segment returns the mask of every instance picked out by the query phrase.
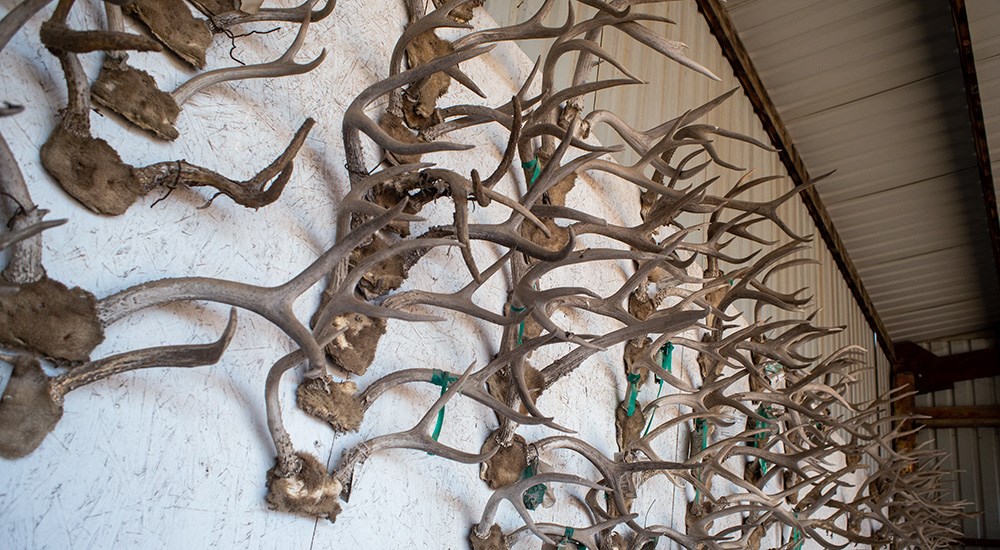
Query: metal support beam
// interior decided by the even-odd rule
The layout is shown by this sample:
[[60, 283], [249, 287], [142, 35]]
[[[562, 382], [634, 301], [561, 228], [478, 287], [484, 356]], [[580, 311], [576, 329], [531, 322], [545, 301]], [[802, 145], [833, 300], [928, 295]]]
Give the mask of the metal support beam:
[[986, 212], [987, 224], [986, 230], [990, 240], [998, 282], [1000, 282], [1000, 222], [988, 146], [977, 75], [965, 4], [965, 0], [951, 0], [951, 8], [965, 87], [968, 109], [978, 166], [978, 170]]
[[[802, 186], [812, 181], [789, 133], [783, 123], [738, 35], [735, 26], [719, 0], [697, 0], [698, 6], [752, 105], [772, 143], [779, 151], [779, 156], [795, 186]], [[878, 336], [878, 342], [890, 361], [894, 361], [894, 352], [891, 340], [836, 229], [815, 188], [809, 188], [799, 194], [867, 321]]]

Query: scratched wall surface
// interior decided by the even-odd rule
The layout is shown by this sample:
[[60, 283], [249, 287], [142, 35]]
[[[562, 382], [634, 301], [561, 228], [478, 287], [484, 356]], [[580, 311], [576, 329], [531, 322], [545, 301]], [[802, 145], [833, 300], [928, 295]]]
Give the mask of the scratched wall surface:
[[[466, 536], [490, 496], [476, 469], [421, 453], [397, 450], [372, 456], [356, 473], [354, 494], [335, 524], [271, 512], [264, 506], [264, 475], [274, 458], [264, 419], [263, 382], [271, 363], [292, 349], [290, 340], [259, 316], [241, 312], [239, 330], [220, 364], [198, 369], [156, 369], [116, 376], [67, 395], [63, 420], [37, 451], [22, 460], [0, 461], [0, 548], [217, 547], [374, 548], [402, 544], [418, 548], [466, 548]], [[13, 147], [36, 203], [70, 222], [45, 234], [45, 265], [50, 276], [103, 297], [143, 281], [194, 274], [272, 286], [292, 277], [332, 243], [337, 202], [348, 185], [340, 136], [341, 113], [362, 88], [387, 74], [388, 57], [405, 20], [401, 2], [341, 1], [330, 18], [314, 25], [301, 60], [328, 49], [326, 63], [308, 76], [222, 85], [194, 97], [179, 117], [180, 140], [165, 144], [128, 129], [111, 113], [93, 112], [94, 133], [115, 146], [125, 161], [137, 165], [181, 158], [242, 180], [272, 161], [307, 115], [319, 120], [295, 163], [295, 173], [279, 202], [253, 212], [223, 198], [202, 209], [212, 194], [196, 190], [154, 191], [117, 219], [94, 216], [63, 193], [39, 166], [38, 150], [55, 124], [66, 93], [57, 62], [38, 42], [38, 27], [49, 10], [32, 20], [0, 56], [0, 99], [26, 105], [25, 113], [0, 120], [0, 131]], [[371, 370], [356, 381], [362, 386], [394, 369], [417, 366], [460, 371], [474, 361], [482, 366], [499, 347], [499, 329], [460, 317], [427, 326], [391, 322]], [[610, 456], [616, 451], [613, 410], [626, 388], [619, 346], [595, 356], [541, 398], [538, 406]], [[359, 433], [335, 437], [330, 430], [286, 405], [286, 421], [297, 447], [337, 464], [342, 451], [371, 436], [411, 427], [435, 399], [438, 389], [429, 385], [398, 390], [383, 397], [368, 413]], [[179, 304], [140, 312], [114, 325], [93, 357], [149, 346], [210, 341], [225, 325], [226, 308], [203, 304]], [[497, 105], [507, 101], [528, 74], [531, 62], [513, 46], [501, 46], [489, 56], [462, 65]], [[615, 223], [638, 223], [638, 195], [633, 185], [583, 178], [568, 200]], [[465, 399], [448, 404], [442, 442], [474, 451], [496, 425], [492, 413]], [[662, 478], [644, 485], [635, 506], [645, 522], [683, 527], [685, 492]], [[210, 66], [231, 64], [230, 53], [247, 62], [277, 57], [295, 32], [286, 26], [273, 34], [236, 39], [235, 48], [220, 35], [209, 53]], [[478, 145], [471, 153], [427, 157], [461, 172], [495, 166], [506, 137], [488, 127], [457, 134], [457, 140]], [[405, 288], [458, 289], [464, 269], [459, 253], [436, 249], [418, 264]], [[131, 54], [130, 62], [154, 75], [162, 88], [170, 90], [189, 75], [179, 63], [157, 54]], [[625, 280], [630, 266], [616, 263], [560, 274], [563, 283], [586, 277], [600, 293]], [[582, 525], [587, 519], [575, 506], [558, 506], [537, 510], [535, 519]], [[78, 5], [70, 22], [78, 28], [99, 26], [104, 21], [96, 1]], [[687, 434], [678, 429], [658, 440], [665, 461], [687, 453]], [[499, 310], [507, 288], [493, 283], [476, 296], [481, 305]], [[552, 457], [554, 467], [593, 476], [593, 468], [569, 455]], [[694, 352], [679, 348], [673, 367], [697, 376]], [[450, 221], [450, 203], [429, 206], [427, 227]], [[318, 301], [318, 288], [301, 298], [296, 311], [306, 319]], [[521, 525], [514, 512], [503, 505], [497, 520], [506, 531]], [[596, 332], [610, 328], [589, 319], [563, 317]], [[96, 77], [100, 56], [87, 54], [83, 60], [91, 78]], [[476, 243], [473, 250], [482, 261], [497, 254], [497, 249]], [[557, 499], [583, 495], [578, 488], [556, 486]], [[520, 431], [529, 441], [549, 432], [528, 426]], [[445, 102], [472, 98], [454, 85]], [[293, 404], [293, 384], [285, 384], [283, 402]], [[525, 185], [514, 171], [503, 185]], [[503, 214], [493, 210], [472, 213], [482, 219]], [[656, 388], [648, 384], [639, 398], [647, 401]], [[706, 90], [689, 107], [711, 99]], [[18, 2], [0, 0], [4, 13]], [[482, 15], [474, 23], [488, 26], [490, 16]], [[378, 157], [370, 146], [369, 167]]]

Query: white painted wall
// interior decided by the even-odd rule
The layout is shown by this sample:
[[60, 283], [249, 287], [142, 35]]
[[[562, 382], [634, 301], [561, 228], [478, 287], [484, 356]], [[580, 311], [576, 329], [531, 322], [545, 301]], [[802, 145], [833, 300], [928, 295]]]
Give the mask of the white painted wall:
[[[214, 367], [185, 370], [157, 369], [117, 376], [68, 395], [64, 419], [36, 452], [24, 459], [0, 462], [0, 548], [168, 548], [213, 547], [378, 548], [404, 544], [416, 548], [465, 548], [467, 534], [490, 495], [475, 469], [416, 452], [398, 451], [374, 456], [357, 472], [353, 497], [335, 524], [269, 512], [264, 505], [264, 474], [274, 459], [263, 416], [263, 380], [272, 362], [293, 348], [291, 342], [262, 318], [242, 312], [239, 331], [222, 361]], [[155, 192], [118, 218], [94, 217], [62, 192], [39, 166], [38, 150], [55, 124], [66, 94], [57, 62], [38, 42], [39, 16], [0, 54], [0, 99], [26, 105], [25, 113], [0, 120], [0, 131], [13, 148], [36, 202], [70, 223], [45, 233], [45, 264], [51, 277], [103, 297], [146, 280], [195, 274], [271, 286], [289, 279], [332, 243], [337, 201], [348, 186], [340, 135], [341, 113], [360, 90], [387, 73], [388, 56], [405, 19], [401, 3], [341, 1], [331, 18], [316, 24], [301, 59], [327, 48], [330, 56], [317, 71], [302, 77], [224, 85], [194, 98], [179, 117], [180, 140], [164, 144], [127, 129], [110, 114], [93, 114], [94, 133], [110, 142], [127, 162], [139, 165], [181, 158], [242, 180], [274, 158], [307, 115], [319, 122], [300, 153], [292, 180], [279, 202], [254, 212], [221, 198], [202, 210], [210, 191], [178, 189], [157, 205]], [[483, 365], [499, 345], [499, 329], [479, 322], [456, 319], [420, 326], [392, 322], [370, 373], [356, 381], [362, 386], [394, 369], [416, 366], [460, 370], [474, 360]], [[615, 451], [614, 408], [626, 389], [619, 346], [595, 357], [544, 395], [538, 406], [610, 455]], [[389, 393], [371, 409], [359, 433], [335, 438], [329, 429], [286, 406], [286, 419], [296, 445], [336, 465], [342, 452], [364, 438], [412, 427], [438, 393], [431, 385]], [[141, 347], [214, 340], [225, 324], [226, 308], [203, 304], [181, 304], [138, 313], [112, 327], [94, 358]], [[496, 104], [506, 101], [529, 72], [530, 62], [513, 46], [501, 46], [491, 57], [462, 64]], [[633, 185], [584, 178], [568, 199], [614, 222], [637, 222], [637, 192]], [[481, 407], [461, 398], [448, 405], [442, 442], [475, 451], [496, 421]], [[634, 507], [646, 522], [683, 526], [683, 492], [660, 479], [645, 486]], [[459, 288], [464, 268], [458, 253], [437, 250], [415, 267], [408, 285], [439, 291]], [[428, 157], [448, 167], [491, 169], [506, 139], [489, 127], [458, 136], [478, 146], [471, 155]], [[292, 38], [294, 30], [286, 27], [273, 35], [240, 39], [235, 53], [245, 60], [274, 58]], [[188, 75], [180, 64], [156, 54], [132, 54], [132, 63], [154, 74], [162, 88], [171, 89]], [[610, 288], [625, 279], [629, 266], [614, 264], [583, 272], [569, 270], [559, 276], [564, 282], [586, 277]], [[536, 520], [583, 525], [584, 513], [570, 504], [536, 511]], [[93, 28], [104, 19], [94, 3], [80, 3], [71, 19], [75, 28]], [[476, 296], [482, 305], [499, 309], [506, 289], [494, 284]], [[588, 475], [588, 467], [571, 455], [552, 457], [553, 466]], [[228, 65], [229, 45], [220, 37], [209, 54], [210, 66]], [[683, 433], [662, 437], [667, 461], [686, 446]], [[693, 351], [677, 348], [674, 367], [696, 371]], [[450, 203], [429, 208], [431, 225], [450, 220]], [[318, 288], [299, 301], [297, 312], [306, 319], [317, 302]], [[505, 505], [497, 519], [508, 532], [521, 522]], [[95, 77], [101, 59], [93, 54], [83, 58], [90, 77]], [[558, 498], [584, 494], [581, 489], [558, 487]], [[549, 432], [539, 428], [521, 429], [529, 441]], [[472, 98], [454, 86], [448, 101]], [[475, 253], [483, 259], [495, 250], [476, 244]], [[284, 403], [293, 403], [293, 386], [285, 386]], [[494, 208], [473, 216], [501, 216]], [[4, 13], [17, 1], [0, 0]], [[511, 184], [524, 185], [513, 170]], [[694, 104], [711, 98], [707, 90]]]

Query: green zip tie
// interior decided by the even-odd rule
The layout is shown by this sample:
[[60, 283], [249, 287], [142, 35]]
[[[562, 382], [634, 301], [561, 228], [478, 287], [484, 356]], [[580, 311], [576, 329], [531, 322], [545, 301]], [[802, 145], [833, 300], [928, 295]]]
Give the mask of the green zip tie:
[[532, 175], [528, 184], [529, 186], [535, 183], [540, 175], [541, 169], [538, 163], [537, 157], [530, 161], [521, 163], [522, 167], [527, 170], [529, 169], [533, 169]]
[[[517, 336], [517, 345], [520, 346], [523, 341], [523, 336], [525, 328], [525, 321], [522, 321], [519, 325]], [[525, 308], [512, 305], [511, 304], [510, 308], [512, 312], [521, 312], [525, 310]]]
[[627, 417], [632, 417], [635, 411], [636, 400], [638, 391], [638, 383], [641, 378], [640, 374], [628, 374], [627, 379], [629, 383], [629, 392], [627, 412]]
[[[669, 341], [661, 349], [662, 358], [661, 363], [662, 368], [669, 373], [672, 373], [672, 353], [675, 346]], [[647, 435], [650, 430], [652, 424], [655, 417], [655, 413], [658, 407], [657, 406], [652, 409], [651, 415], [644, 432], [643, 437]], [[657, 396], [657, 400], [661, 395], [664, 380], [658, 377], [655, 377], [659, 385]]]
[[[441, 387], [441, 395], [445, 394], [449, 384], [457, 381], [458, 377], [439, 369], [433, 369], [430, 382]], [[438, 414], [435, 427], [432, 433], [432, 438], [437, 441], [443, 426], [445, 412], [445, 408], [443, 405]]]
[[575, 529], [571, 527], [565, 527], [563, 537], [556, 548], [561, 548], [567, 544], [573, 544], [577, 549], [582, 548], [586, 549], [587, 547], [578, 542], [572, 539], [575, 533]]
[[[532, 511], [542, 504], [547, 488], [546, 484], [536, 484], [525, 491], [522, 495], [522, 502], [527, 509]], [[526, 467], [522, 474], [522, 479], [527, 479], [533, 477], [536, 473], [538, 462], [534, 461]]]
[[[701, 450], [705, 450], [707, 447], [707, 424], [704, 419], [695, 419], [695, 430], [701, 434]], [[696, 488], [695, 502], [700, 502], [700, 490]], [[701, 469], [699, 469], [698, 478], [699, 482], [702, 482], [701, 473]]]
[[[805, 540], [802, 540], [801, 534], [798, 528], [793, 528], [793, 540], [796, 544], [793, 545], [793, 550], [801, 550]], [[798, 513], [799, 512], [795, 511], [794, 516], [797, 520], [798, 516]]]
[[[763, 448], [763, 444], [768, 440], [768, 435], [765, 433], [760, 433], [754, 435], [754, 441], [753, 445], [758, 448]], [[757, 413], [765, 419], [772, 418], [767, 412], [767, 408], [762, 405], [758, 408]], [[758, 460], [762, 475], [766, 475], [768, 468], [767, 463], [764, 459], [760, 458]], [[765, 427], [766, 423], [756, 419], [755, 423], [757, 430]]]

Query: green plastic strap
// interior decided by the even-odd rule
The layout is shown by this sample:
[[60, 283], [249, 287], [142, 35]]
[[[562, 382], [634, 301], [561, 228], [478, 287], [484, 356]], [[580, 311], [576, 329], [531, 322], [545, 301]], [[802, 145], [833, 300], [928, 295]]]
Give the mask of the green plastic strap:
[[[672, 373], [672, 354], [674, 347], [672, 343], [668, 341], [661, 349], [662, 358], [661, 363], [662, 368], [669, 373]], [[654, 407], [642, 437], [645, 437], [649, 432], [654, 419], [656, 411], [658, 407]], [[656, 379], [659, 385], [657, 395], [658, 399], [661, 395], [664, 381], [658, 377]]]
[[629, 392], [627, 412], [627, 417], [632, 417], [635, 410], [636, 401], [638, 390], [638, 383], [641, 378], [640, 374], [628, 374], [627, 379], [629, 383]]
[[541, 169], [539, 165], [537, 157], [527, 162], [522, 162], [522, 167], [527, 170], [533, 169], [532, 175], [528, 184], [529, 186], [535, 183], [540, 175]]
[[[523, 341], [523, 336], [525, 328], [525, 321], [522, 321], [518, 327], [517, 340], [517, 345], [520, 346]], [[510, 307], [511, 311], [516, 312], [522, 312], [526, 308], [512, 305]]]
[[[801, 534], [798, 528], [793, 528], [793, 542], [797, 543], [793, 546], [793, 550], [801, 550], [805, 540], [802, 540]], [[793, 516], [797, 519], [799, 514], [795, 511]]]
[[[528, 510], [534, 510], [542, 504], [547, 488], [546, 484], [537, 484], [526, 490], [522, 495], [522, 502]], [[537, 467], [537, 463], [534, 461], [526, 467], [522, 474], [522, 479], [527, 479], [533, 477], [536, 473]]]
[[[759, 433], [754, 436], [753, 445], [758, 448], [763, 448], [763, 444], [767, 442], [769, 436], [765, 433]], [[758, 415], [759, 415], [766, 419], [771, 418], [767, 410], [767, 408], [762, 405], [757, 410]], [[766, 474], [768, 469], [767, 462], [763, 459], [757, 459], [763, 476]], [[761, 429], [767, 426], [765, 422], [758, 420], [755, 423], [757, 429]]]
[[[432, 372], [431, 383], [441, 387], [441, 395], [445, 394], [449, 384], [457, 381], [458, 377], [440, 369], [434, 369]], [[438, 414], [436, 424], [432, 434], [432, 438], [437, 441], [443, 426], [445, 412], [445, 408], [443, 405]]]
[[[700, 418], [695, 420], [695, 430], [701, 434], [701, 450], [705, 450], [707, 447], [707, 424], [705, 420]], [[700, 502], [700, 490], [696, 488], [695, 502]], [[701, 471], [699, 468], [698, 478], [701, 482]]]
[[572, 540], [575, 533], [575, 529], [571, 527], [565, 527], [564, 533], [563, 537], [558, 546], [561, 549], [566, 543], [571, 543], [578, 548], [581, 547], [576, 542]]
[[672, 373], [672, 354], [674, 347], [673, 343], [668, 341], [662, 349], [663, 353], [663, 358], [661, 364], [662, 368], [668, 372], [668, 373]]

